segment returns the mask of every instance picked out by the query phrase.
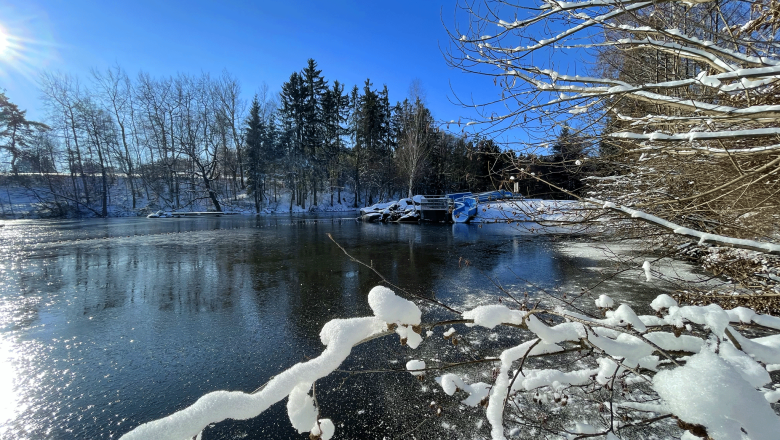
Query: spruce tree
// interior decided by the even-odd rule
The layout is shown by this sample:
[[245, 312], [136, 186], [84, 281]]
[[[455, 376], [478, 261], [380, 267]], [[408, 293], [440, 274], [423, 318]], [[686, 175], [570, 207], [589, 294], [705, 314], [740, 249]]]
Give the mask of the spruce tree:
[[317, 69], [317, 62], [309, 58], [307, 66], [300, 74], [303, 84], [303, 112], [302, 119], [304, 124], [302, 141], [304, 151], [305, 169], [311, 183], [311, 188], [313, 196], [313, 204], [317, 205], [317, 187], [323, 176], [322, 172], [325, 162], [323, 150], [324, 136], [322, 108], [322, 99], [328, 83], [321, 75], [321, 70]]
[[[327, 167], [328, 181], [331, 192], [331, 206], [333, 206], [333, 188], [339, 185], [339, 179], [341, 159], [343, 155], [343, 147], [342, 138], [346, 133], [347, 130], [341, 125], [347, 121], [347, 113], [349, 105], [349, 99], [348, 95], [344, 94], [344, 86], [335, 80], [332, 89], [326, 89], [322, 98], [322, 107], [324, 135], [323, 140], [324, 154]], [[341, 201], [340, 186], [339, 187], [339, 202]]]
[[253, 99], [249, 114], [246, 121], [245, 134], [245, 158], [244, 168], [248, 177], [248, 192], [254, 196], [256, 212], [260, 213], [260, 207], [262, 196], [262, 176], [264, 172], [264, 161], [263, 146], [264, 131], [263, 122], [260, 116], [260, 103], [256, 94]]

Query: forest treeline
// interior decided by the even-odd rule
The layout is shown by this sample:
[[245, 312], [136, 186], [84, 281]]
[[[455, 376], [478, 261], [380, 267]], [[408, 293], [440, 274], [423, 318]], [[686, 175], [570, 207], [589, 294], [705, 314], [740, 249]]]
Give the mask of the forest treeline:
[[[427, 107], [419, 86], [410, 87], [409, 97], [400, 102], [391, 103], [387, 86], [377, 88], [370, 80], [346, 90], [344, 83], [327, 81], [313, 59], [299, 72], [293, 72], [277, 94], [264, 85], [251, 99], [244, 99], [240, 82], [227, 71], [218, 76], [181, 74], [157, 78], [142, 72], [132, 78], [121, 66], [95, 72], [85, 81], [66, 74], [45, 72], [39, 80], [47, 117], [41, 122], [28, 120], [25, 112], [2, 95], [0, 102], [0, 152], [5, 181], [26, 185], [36, 196], [43, 212], [50, 216], [109, 215], [112, 190], [126, 195], [128, 209], [187, 209], [204, 206], [218, 211], [241, 200], [256, 211], [281, 203], [282, 194], [289, 210], [347, 204], [359, 206], [409, 194], [440, 194], [460, 190], [485, 191], [508, 185], [511, 161], [492, 140], [452, 133], [438, 122]], [[525, 186], [526, 192], [545, 192]]]

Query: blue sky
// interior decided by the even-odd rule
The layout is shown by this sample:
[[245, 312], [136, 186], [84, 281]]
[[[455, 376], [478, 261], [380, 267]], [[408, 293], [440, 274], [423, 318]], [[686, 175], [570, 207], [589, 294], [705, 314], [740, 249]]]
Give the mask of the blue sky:
[[328, 81], [338, 80], [350, 88], [370, 78], [376, 89], [387, 83], [393, 103], [404, 98], [412, 81], [418, 77], [426, 91], [429, 105], [437, 118], [443, 120], [458, 119], [465, 111], [449, 102], [452, 95], [450, 84], [460, 94], [467, 96], [472, 93], [492, 99], [499, 92], [488, 79], [462, 73], [447, 66], [440, 48], [446, 47], [448, 39], [442, 20], [449, 25], [453, 24], [455, 1], [424, 0], [383, 2], [340, 0], [329, 1], [299, 0], [242, 2], [234, 1], [167, 1], [5, 0], [0, 6], [0, 25], [20, 39], [15, 57], [0, 57], [0, 87], [5, 88], [10, 99], [28, 111], [28, 116], [41, 119], [45, 116], [35, 81], [40, 69], [57, 70], [75, 75], [87, 82], [91, 68], [102, 70], [118, 63], [133, 76], [142, 70], [156, 76], [206, 72], [217, 75], [225, 68], [239, 79], [247, 100], [264, 81], [275, 93], [292, 72], [303, 68], [308, 58], [315, 58]]

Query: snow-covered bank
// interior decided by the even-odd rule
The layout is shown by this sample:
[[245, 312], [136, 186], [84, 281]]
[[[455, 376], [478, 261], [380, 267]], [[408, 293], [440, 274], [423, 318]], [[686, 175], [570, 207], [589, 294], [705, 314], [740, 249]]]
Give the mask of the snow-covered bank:
[[[2, 176], [0, 182], [0, 218], [13, 219], [98, 217], [102, 208], [101, 200], [95, 198], [94, 192], [89, 203], [82, 197], [77, 200], [66, 191], [61, 189], [53, 192], [45, 181], [27, 177], [19, 179], [8, 176]], [[180, 198], [178, 202], [163, 191], [158, 194], [136, 190], [134, 209], [132, 193], [124, 178], [118, 176], [108, 188], [107, 205], [107, 217], [125, 217], [144, 216], [159, 211], [179, 211], [198, 212], [213, 211], [214, 207], [209, 198], [203, 197], [186, 200]], [[314, 212], [353, 212], [357, 210], [354, 206], [354, 194], [342, 192], [340, 201], [337, 194], [333, 194], [333, 205], [330, 192], [318, 194], [318, 204], [312, 206], [308, 199], [305, 208], [290, 202], [292, 195], [289, 191], [279, 190], [276, 197], [272, 195], [264, 200], [259, 215]], [[257, 215], [253, 199], [244, 190], [230, 197], [218, 197], [223, 212], [228, 212], [249, 215]]]
[[574, 222], [582, 219], [581, 210], [585, 208], [579, 201], [565, 200], [519, 199], [498, 201], [478, 204], [477, 213], [471, 220], [472, 223], [519, 222]]

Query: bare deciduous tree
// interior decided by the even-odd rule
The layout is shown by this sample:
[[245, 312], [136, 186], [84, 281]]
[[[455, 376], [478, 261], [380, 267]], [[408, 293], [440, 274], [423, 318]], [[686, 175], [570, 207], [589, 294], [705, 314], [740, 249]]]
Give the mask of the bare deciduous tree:
[[[777, 202], [780, 191], [780, 131], [777, 106], [780, 75], [778, 3], [774, 0], [736, 1], [659, 2], [611, 1], [562, 2], [547, 0], [536, 6], [520, 6], [506, 1], [469, 2], [462, 7], [468, 21], [451, 31], [452, 46], [447, 56], [450, 64], [466, 71], [493, 77], [501, 95], [498, 105], [481, 105], [483, 118], [471, 122], [488, 130], [525, 129], [526, 151], [538, 149], [540, 142], [550, 142], [549, 129], [562, 124], [571, 127], [574, 135], [590, 144], [586, 159], [609, 161], [612, 166], [598, 168], [587, 196], [631, 207], [687, 227], [728, 236], [767, 236], [777, 227]], [[588, 73], [555, 70], [555, 62], [563, 63], [563, 55], [599, 61]]]
[[396, 152], [396, 160], [398, 164], [399, 173], [404, 178], [408, 188], [408, 197], [412, 197], [415, 184], [423, 169], [425, 161], [429, 154], [433, 143], [434, 122], [429, 110], [425, 106], [420, 96], [412, 97], [414, 102], [404, 101], [398, 109], [400, 122], [400, 131], [398, 145]]

